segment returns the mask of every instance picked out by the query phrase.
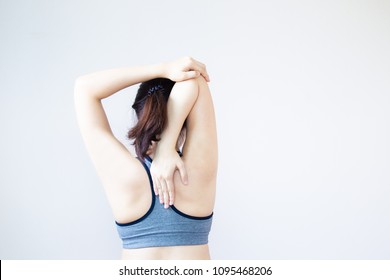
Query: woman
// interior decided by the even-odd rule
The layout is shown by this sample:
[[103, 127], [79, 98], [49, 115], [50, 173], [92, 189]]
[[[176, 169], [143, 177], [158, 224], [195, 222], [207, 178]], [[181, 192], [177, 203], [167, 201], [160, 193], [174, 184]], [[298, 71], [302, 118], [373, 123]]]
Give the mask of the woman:
[[[105, 189], [115, 219], [118, 232], [123, 241], [122, 259], [210, 259], [208, 244], [208, 236], [211, 225], [215, 197], [217, 166], [217, 140], [214, 110], [211, 95], [207, 83], [209, 79], [205, 65], [188, 56], [171, 62], [137, 67], [126, 67], [102, 71], [78, 77], [75, 84], [75, 103], [79, 126], [89, 154]], [[133, 138], [137, 157], [132, 156], [124, 145], [113, 136], [101, 101], [124, 88], [141, 83], [133, 107], [136, 111], [138, 122], [129, 132], [129, 137]]]

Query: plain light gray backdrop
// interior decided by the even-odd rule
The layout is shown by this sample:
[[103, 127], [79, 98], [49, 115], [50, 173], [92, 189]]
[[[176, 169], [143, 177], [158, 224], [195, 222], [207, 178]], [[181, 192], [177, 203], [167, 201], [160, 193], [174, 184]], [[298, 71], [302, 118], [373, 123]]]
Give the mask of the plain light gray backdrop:
[[[147, 1], [44, 1], [0, 0], [0, 111], [1, 117], [0, 160], [0, 259], [120, 259], [121, 245], [106, 197], [82, 141], [76, 121], [73, 100], [74, 79], [79, 75], [110, 68], [162, 62], [188, 55], [207, 63], [218, 123], [220, 160], [214, 221], [209, 242], [213, 259], [390, 259], [390, 51], [390, 1], [383, 1]], [[133, 115], [130, 109], [136, 91], [135, 87], [126, 89], [103, 102], [115, 135], [130, 148], [125, 136]]]

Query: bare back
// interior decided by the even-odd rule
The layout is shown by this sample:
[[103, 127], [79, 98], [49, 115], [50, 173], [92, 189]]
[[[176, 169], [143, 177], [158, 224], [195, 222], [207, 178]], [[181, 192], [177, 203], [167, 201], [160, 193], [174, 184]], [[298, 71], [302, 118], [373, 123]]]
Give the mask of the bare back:
[[[152, 202], [152, 195], [148, 176], [142, 165], [113, 134], [109, 125], [107, 117], [101, 103], [101, 99], [112, 94], [117, 89], [124, 88], [129, 84], [133, 84], [139, 79], [143, 79], [150, 74], [147, 67], [134, 69], [130, 68], [109, 70], [105, 72], [97, 72], [77, 80], [75, 87], [75, 103], [79, 126], [89, 154], [99, 177], [103, 185], [115, 219], [118, 223], [128, 223], [143, 217], [150, 207]], [[196, 100], [187, 116], [187, 135], [183, 150], [183, 158], [188, 174], [189, 184], [183, 187], [178, 173], [174, 173], [175, 193], [175, 207], [183, 213], [193, 216], [201, 217], [209, 215], [213, 211], [215, 196], [217, 165], [217, 141], [214, 111], [211, 95], [207, 84], [203, 77], [199, 77], [181, 82], [177, 82], [170, 93], [186, 94], [184, 87], [197, 94]], [[207, 244], [193, 246], [173, 246], [133, 249], [124, 249], [121, 257], [131, 259], [206, 259], [210, 258]], [[131, 72], [133, 76], [129, 76], [127, 72]]]
[[[202, 77], [197, 79], [181, 82], [182, 83], [192, 83], [198, 90], [198, 97], [187, 118], [187, 134], [186, 141], [183, 148], [183, 159], [188, 173], [189, 181], [188, 185], [183, 185], [177, 171], [174, 177], [175, 189], [175, 201], [174, 206], [182, 212], [188, 215], [198, 217], [202, 217], [210, 215], [213, 211], [216, 188], [216, 181], [218, 154], [215, 115], [210, 91], [206, 82]], [[127, 259], [209, 259], [210, 257], [207, 244], [206, 245], [186, 246], [172, 246], [136, 249], [123, 249], [122, 258]], [[120, 213], [116, 219], [123, 223], [128, 223], [140, 218], [147, 212], [152, 200], [150, 196], [151, 191], [147, 174], [143, 169], [141, 172], [142, 166], [140, 162], [136, 172], [129, 172], [132, 176], [136, 176], [140, 180], [135, 188], [128, 189], [124, 188], [124, 196], [139, 197], [128, 204], [128, 207], [121, 207], [114, 212]], [[118, 204], [112, 204], [113, 209], [117, 207]], [[174, 85], [172, 93], [177, 90]], [[181, 88], [179, 82], [177, 88]], [[185, 94], [184, 91], [179, 94]]]

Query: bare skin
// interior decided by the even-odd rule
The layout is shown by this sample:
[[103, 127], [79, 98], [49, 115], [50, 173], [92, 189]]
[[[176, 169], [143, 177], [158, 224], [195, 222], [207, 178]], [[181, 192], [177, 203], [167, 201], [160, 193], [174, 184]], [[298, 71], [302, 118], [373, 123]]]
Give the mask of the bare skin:
[[[189, 215], [202, 217], [211, 214], [214, 208], [218, 152], [214, 110], [210, 92], [206, 80], [209, 80], [204, 65], [190, 58], [185, 58], [173, 62], [148, 66], [122, 68], [104, 71], [80, 77], [75, 85], [75, 102], [79, 125], [90, 156], [103, 185], [115, 219], [120, 223], [127, 223], [142, 217], [148, 210], [151, 204], [151, 192], [148, 177], [142, 165], [112, 133], [100, 100], [128, 86], [158, 77], [165, 77], [177, 81], [171, 93], [168, 103], [168, 126], [164, 131], [160, 142], [151, 146], [150, 155], [153, 159], [152, 169], [157, 180], [155, 192], [159, 194], [160, 200], [164, 205], [173, 204], [181, 211]], [[123, 249], [122, 259], [210, 259], [208, 244], [195, 246], [177, 246], [134, 249]], [[176, 147], [179, 133], [185, 119], [187, 119], [187, 134], [183, 149], [183, 158], [178, 158]], [[167, 182], [172, 177], [170, 188], [161, 181]], [[185, 185], [182, 181], [189, 181]]]

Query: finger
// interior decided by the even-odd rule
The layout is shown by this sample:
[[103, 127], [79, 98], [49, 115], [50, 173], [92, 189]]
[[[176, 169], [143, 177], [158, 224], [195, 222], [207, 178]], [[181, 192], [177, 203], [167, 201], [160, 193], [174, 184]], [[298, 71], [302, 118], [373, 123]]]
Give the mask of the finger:
[[198, 77], [199, 77], [200, 73], [199, 71], [186, 71], [188, 72], [184, 72], [183, 75], [183, 80], [187, 80], [192, 79]]
[[164, 204], [164, 208], [168, 208], [169, 200], [168, 193], [168, 189], [166, 183], [166, 181], [165, 180], [161, 180], [162, 199], [163, 201], [162, 203]]
[[[208, 82], [210, 82], [210, 79], [208, 74], [206, 68], [205, 64], [201, 63], [201, 62], [196, 60], [191, 57], [185, 57], [185, 67], [183, 70], [187, 72], [196, 71], [200, 73], [205, 79]], [[193, 78], [195, 78], [198, 76], [187, 76], [182, 78], [183, 81], [186, 80]]]
[[167, 180], [167, 185], [169, 200], [169, 205], [173, 205], [174, 201], [174, 184], [172, 180], [172, 178], [171, 178]]
[[169, 201], [168, 192], [164, 192], [163, 196], [164, 194], [164, 207], [166, 210], [169, 206]]
[[178, 164], [177, 167], [179, 171], [183, 184], [187, 185], [188, 183], [188, 174], [186, 169], [184, 163], [180, 163], [182, 164]]
[[208, 73], [206, 69], [205, 70], [203, 74], [202, 72], [202, 75], [208, 83], [209, 81], [210, 83], [210, 78]]
[[163, 203], [163, 199], [162, 188], [159, 180], [157, 180], [158, 183], [157, 184], [158, 194], [160, 203]]
[[200, 74], [203, 78], [204, 76], [204, 79], [208, 82], [210, 82], [210, 79], [207, 73], [208, 72], [200, 72]]
[[195, 61], [195, 65], [193, 66], [194, 68], [193, 70], [199, 71], [202, 76], [204, 77], [207, 82], [210, 82], [210, 79], [208, 73], [206, 69], [206, 65], [198, 61]]
[[159, 189], [160, 203], [163, 204], [164, 202], [164, 185], [165, 181], [162, 177], [160, 178], [159, 179]]
[[155, 195], [158, 195], [157, 180], [156, 181], [155, 177], [152, 176], [152, 180], [153, 188]]

